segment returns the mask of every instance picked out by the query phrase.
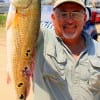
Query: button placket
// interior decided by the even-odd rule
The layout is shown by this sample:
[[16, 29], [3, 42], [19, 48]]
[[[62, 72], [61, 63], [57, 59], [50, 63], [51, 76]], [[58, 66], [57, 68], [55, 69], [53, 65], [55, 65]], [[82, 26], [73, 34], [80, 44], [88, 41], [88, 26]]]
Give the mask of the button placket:
[[[77, 100], [78, 97], [79, 99], [79, 93], [80, 89], [79, 91], [80, 87], [80, 83], [79, 76], [80, 78], [78, 71], [77, 73], [76, 69], [78, 66], [78, 60], [73, 68], [71, 74], [72, 72], [72, 81], [73, 85], [72, 83], [73, 89], [73, 99], [76, 100]], [[76, 66], [77, 66], [77, 67], [76, 68]]]

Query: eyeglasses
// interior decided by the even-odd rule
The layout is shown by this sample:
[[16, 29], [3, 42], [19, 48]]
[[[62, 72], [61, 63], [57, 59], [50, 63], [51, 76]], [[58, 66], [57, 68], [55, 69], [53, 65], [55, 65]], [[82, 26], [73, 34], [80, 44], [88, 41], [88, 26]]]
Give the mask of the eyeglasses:
[[67, 19], [72, 18], [73, 20], [77, 20], [81, 19], [84, 15], [84, 12], [80, 11], [78, 12], [61, 12], [59, 13], [61, 18], [65, 19], [66, 18]]

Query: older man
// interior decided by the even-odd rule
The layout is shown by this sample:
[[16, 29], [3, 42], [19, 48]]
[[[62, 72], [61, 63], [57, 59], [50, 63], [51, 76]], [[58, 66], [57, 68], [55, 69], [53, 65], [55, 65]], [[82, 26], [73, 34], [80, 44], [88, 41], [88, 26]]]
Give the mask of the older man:
[[[44, 27], [41, 27], [41, 31], [38, 44], [37, 45], [37, 50], [36, 54], [34, 76], [33, 80], [34, 92], [34, 100], [85, 100], [100, 100], [100, 49], [100, 44], [93, 40], [92, 39], [88, 34], [83, 31], [83, 27], [86, 21], [86, 16], [85, 7], [84, 3], [80, 0], [56, 0], [53, 7], [53, 11], [51, 15], [52, 21], [54, 26], [54, 30], [48, 29]], [[98, 95], [98, 98], [95, 96]]]

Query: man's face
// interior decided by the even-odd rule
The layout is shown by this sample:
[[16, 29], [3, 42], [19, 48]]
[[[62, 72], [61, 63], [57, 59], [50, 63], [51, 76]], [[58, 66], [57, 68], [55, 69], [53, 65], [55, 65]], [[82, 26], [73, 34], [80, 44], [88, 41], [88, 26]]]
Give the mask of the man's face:
[[72, 39], [76, 38], [80, 35], [83, 28], [83, 26], [85, 23], [86, 19], [86, 15], [84, 10], [80, 5], [73, 3], [65, 3], [56, 8], [55, 9], [51, 16], [52, 18], [53, 24], [54, 22], [55, 30], [56, 32], [58, 36], [59, 36], [63, 39]]

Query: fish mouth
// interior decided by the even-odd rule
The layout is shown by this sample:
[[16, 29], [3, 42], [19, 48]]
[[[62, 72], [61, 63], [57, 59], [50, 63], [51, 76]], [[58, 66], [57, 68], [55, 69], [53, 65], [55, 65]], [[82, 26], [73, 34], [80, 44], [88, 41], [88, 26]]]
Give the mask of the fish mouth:
[[10, 0], [13, 5], [18, 8], [27, 8], [31, 5], [33, 0]]

